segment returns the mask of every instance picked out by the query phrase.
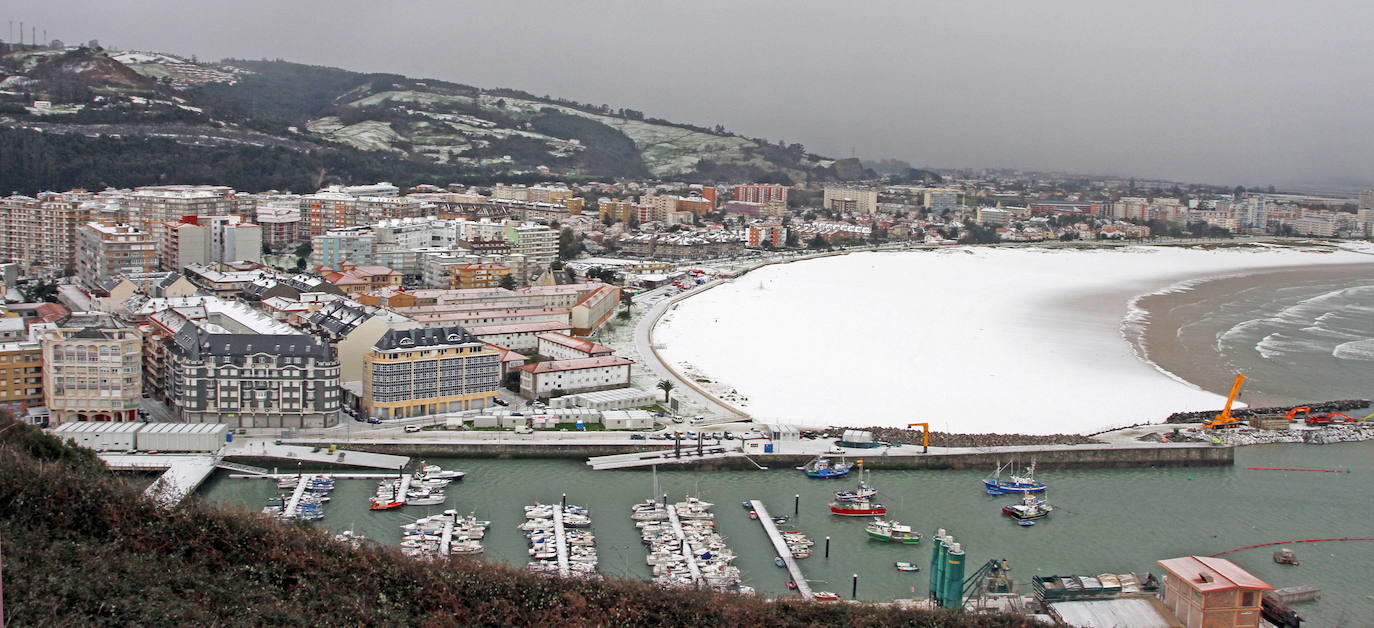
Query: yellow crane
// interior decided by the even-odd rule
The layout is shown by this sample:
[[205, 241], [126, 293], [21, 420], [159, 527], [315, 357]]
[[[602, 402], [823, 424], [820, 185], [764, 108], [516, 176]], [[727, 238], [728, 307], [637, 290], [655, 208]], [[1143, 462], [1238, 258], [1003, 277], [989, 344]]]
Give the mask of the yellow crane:
[[919, 426], [923, 428], [923, 453], [928, 453], [928, 449], [930, 440], [930, 429], [928, 423], [914, 423], [906, 425], [908, 429]]
[[1231, 412], [1233, 403], [1237, 397], [1246, 378], [1243, 374], [1237, 373], [1232, 387], [1223, 410], [1223, 411], [1210, 421], [1206, 422], [1203, 427], [1206, 429], [1216, 429], [1224, 427], [1233, 427], [1239, 424], [1239, 421], [1233, 417]]

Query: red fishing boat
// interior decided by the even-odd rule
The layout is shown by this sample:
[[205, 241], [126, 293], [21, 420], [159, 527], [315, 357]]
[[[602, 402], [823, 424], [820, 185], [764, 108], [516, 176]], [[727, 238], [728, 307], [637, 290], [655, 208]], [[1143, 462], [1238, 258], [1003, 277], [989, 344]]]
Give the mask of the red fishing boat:
[[832, 514], [843, 516], [852, 516], [861, 517], [882, 516], [887, 513], [887, 509], [884, 505], [866, 500], [842, 502], [839, 501], [830, 503], [829, 507]]

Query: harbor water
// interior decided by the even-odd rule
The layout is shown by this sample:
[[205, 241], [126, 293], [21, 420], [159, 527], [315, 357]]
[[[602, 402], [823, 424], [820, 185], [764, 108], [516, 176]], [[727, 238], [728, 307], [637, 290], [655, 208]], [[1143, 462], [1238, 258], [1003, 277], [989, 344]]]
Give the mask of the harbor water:
[[[926, 595], [930, 535], [944, 527], [966, 548], [968, 574], [990, 559], [1007, 559], [1026, 593], [1032, 576], [1158, 571], [1155, 560], [1191, 554], [1206, 555], [1266, 542], [1342, 537], [1374, 537], [1370, 520], [1374, 504], [1374, 442], [1332, 445], [1274, 445], [1239, 449], [1234, 467], [1052, 471], [1040, 473], [1055, 513], [1032, 527], [1020, 527], [999, 511], [1015, 497], [986, 495], [980, 482], [986, 471], [880, 471], [870, 475], [891, 518], [912, 526], [927, 537], [916, 546], [887, 545], [866, 539], [866, 519], [832, 516], [827, 506], [835, 490], [852, 488], [858, 478], [814, 480], [791, 468], [762, 471], [658, 471], [659, 490], [675, 501], [692, 494], [715, 504], [718, 528], [736, 554], [746, 584], [769, 596], [789, 595], [787, 573], [774, 565], [775, 554], [758, 522], [749, 519], [741, 501], [760, 498], [774, 514], [793, 515], [795, 494], [801, 506], [788, 526], [817, 540], [812, 557], [799, 561], [814, 589], [849, 596], [851, 574], [859, 574], [858, 598], [872, 602]], [[558, 502], [565, 491], [569, 502], [590, 508], [603, 574], [648, 579], [644, 548], [629, 515], [631, 505], [652, 496], [654, 475], [647, 471], [591, 471], [580, 460], [431, 459], [427, 462], [468, 472], [467, 479], [449, 486], [446, 505], [374, 512], [366, 509], [377, 480], [339, 480], [320, 525], [334, 532], [352, 529], [377, 542], [399, 544], [402, 524], [449, 507], [491, 521], [482, 559], [523, 566], [527, 559], [525, 538], [517, 528], [526, 504]], [[1269, 547], [1226, 555], [1276, 587], [1314, 584], [1325, 592], [1320, 600], [1295, 607], [1314, 625], [1374, 624], [1374, 596], [1364, 567], [1374, 561], [1374, 542], [1349, 541], [1290, 545], [1302, 562], [1298, 567], [1273, 564]], [[277, 491], [274, 481], [230, 478], [221, 471], [200, 490], [208, 500], [256, 511]], [[1248, 470], [1260, 467], [1340, 468], [1347, 473]], [[920, 573], [898, 573], [892, 564], [898, 560], [920, 564]], [[824, 557], [826, 536], [832, 537], [829, 558]]]

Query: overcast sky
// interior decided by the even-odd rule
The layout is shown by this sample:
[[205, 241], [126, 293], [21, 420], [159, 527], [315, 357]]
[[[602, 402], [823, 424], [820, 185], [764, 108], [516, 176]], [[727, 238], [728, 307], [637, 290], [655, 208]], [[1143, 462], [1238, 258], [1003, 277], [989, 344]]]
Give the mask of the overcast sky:
[[933, 167], [1001, 167], [1105, 173], [1243, 185], [1339, 182], [1374, 185], [1374, 3], [1363, 0], [1148, 0], [873, 0], [850, 2], [715, 0], [580, 0], [473, 2], [461, 0], [230, 0], [140, 0], [136, 2], [33, 0], [0, 12], [69, 42], [93, 39], [121, 48], [195, 54], [202, 60], [226, 57], [276, 58], [364, 71], [386, 71], [632, 108], [670, 120], [724, 126], [744, 135], [787, 140], [829, 156], [893, 157]]

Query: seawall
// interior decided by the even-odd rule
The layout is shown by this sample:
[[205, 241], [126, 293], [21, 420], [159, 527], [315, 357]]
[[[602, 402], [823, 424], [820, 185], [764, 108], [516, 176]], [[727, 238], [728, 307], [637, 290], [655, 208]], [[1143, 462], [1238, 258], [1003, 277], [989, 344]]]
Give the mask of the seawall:
[[[986, 469], [1014, 460], [1027, 464], [1033, 461], [1042, 469], [1125, 468], [1228, 466], [1234, 464], [1234, 447], [1205, 444], [1154, 445], [1137, 446], [1085, 445], [1034, 447], [1030, 446], [970, 449], [934, 450], [927, 454], [883, 455], [884, 449], [872, 450], [871, 455], [849, 451], [849, 459], [863, 458], [865, 469], [951, 470]], [[634, 445], [563, 444], [351, 442], [348, 449], [420, 457], [521, 458], [569, 458], [583, 460], [590, 457], [651, 451], [671, 451], [671, 447]], [[702, 470], [727, 469], [756, 469], [761, 466], [773, 469], [792, 469], [811, 460], [816, 454], [784, 454], [753, 455], [696, 462], [665, 463], [663, 467]], [[691, 451], [692, 447], [683, 447], [684, 455]], [[299, 444], [328, 444], [295, 441]]]

